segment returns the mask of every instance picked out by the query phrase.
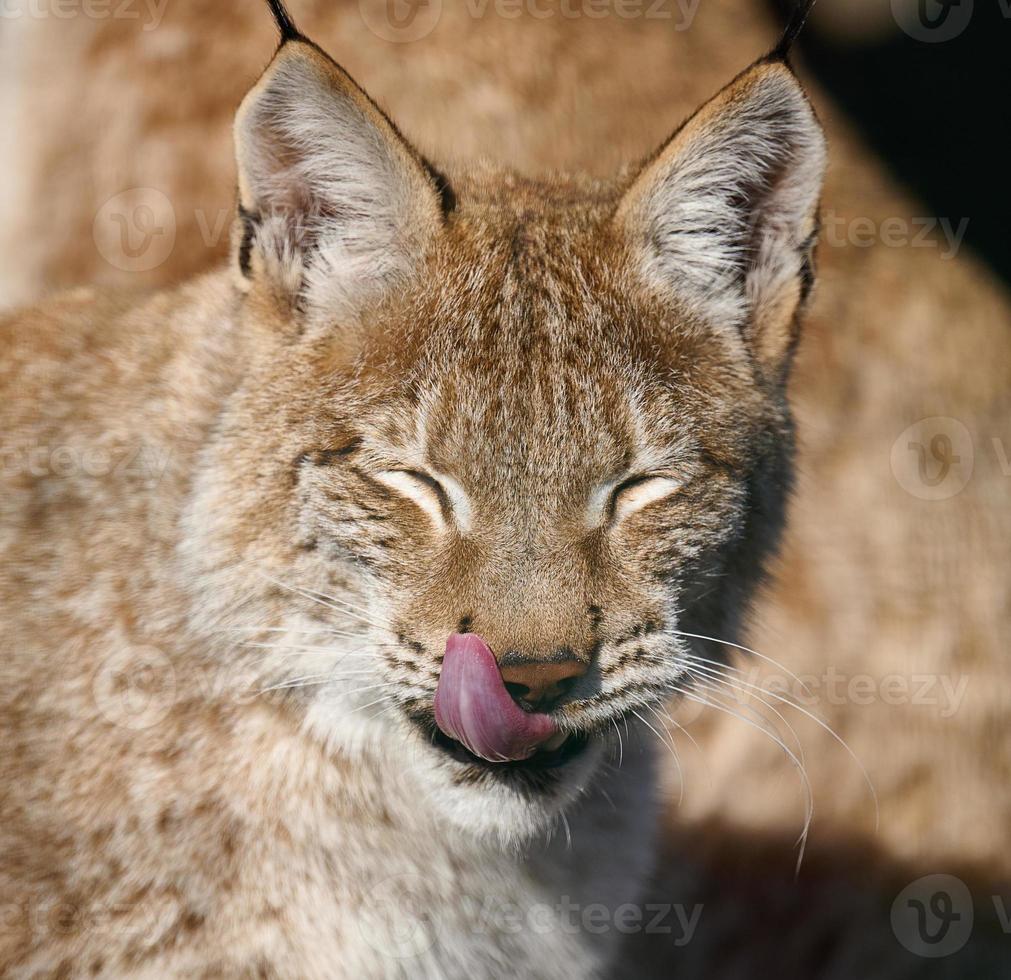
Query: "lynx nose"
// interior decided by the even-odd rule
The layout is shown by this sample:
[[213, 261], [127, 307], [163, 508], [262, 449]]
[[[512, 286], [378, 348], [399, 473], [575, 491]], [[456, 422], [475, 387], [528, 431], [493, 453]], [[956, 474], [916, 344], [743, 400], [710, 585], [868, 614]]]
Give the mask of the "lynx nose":
[[544, 659], [532, 659], [519, 654], [507, 653], [498, 664], [507, 689], [514, 700], [530, 707], [543, 711], [553, 706], [569, 692], [577, 680], [587, 672], [588, 664], [577, 658], [566, 650], [553, 657]]

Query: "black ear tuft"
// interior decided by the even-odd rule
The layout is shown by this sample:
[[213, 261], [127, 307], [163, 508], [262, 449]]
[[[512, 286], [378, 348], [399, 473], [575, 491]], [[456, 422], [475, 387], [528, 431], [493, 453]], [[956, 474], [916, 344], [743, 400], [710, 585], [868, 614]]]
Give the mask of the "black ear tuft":
[[282, 45], [288, 41], [302, 39], [302, 35], [295, 25], [282, 0], [267, 0], [267, 4], [274, 18], [281, 36]]
[[792, 12], [779, 42], [768, 55], [766, 60], [787, 62], [792, 46], [801, 32], [814, 5], [817, 0], [798, 0]]

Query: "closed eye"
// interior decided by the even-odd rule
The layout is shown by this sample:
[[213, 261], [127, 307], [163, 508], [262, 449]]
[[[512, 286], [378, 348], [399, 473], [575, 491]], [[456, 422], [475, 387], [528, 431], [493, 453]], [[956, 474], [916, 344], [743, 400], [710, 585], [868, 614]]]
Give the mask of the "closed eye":
[[457, 482], [446, 476], [438, 478], [426, 471], [414, 469], [395, 469], [378, 473], [378, 479], [401, 496], [407, 498], [426, 513], [439, 528], [443, 529], [454, 520], [465, 531], [469, 525], [469, 501]]
[[611, 492], [606, 511], [606, 517], [609, 522], [615, 523], [636, 512], [677, 492], [683, 486], [682, 482], [673, 478], [660, 475], [642, 474], [630, 477], [617, 485]]

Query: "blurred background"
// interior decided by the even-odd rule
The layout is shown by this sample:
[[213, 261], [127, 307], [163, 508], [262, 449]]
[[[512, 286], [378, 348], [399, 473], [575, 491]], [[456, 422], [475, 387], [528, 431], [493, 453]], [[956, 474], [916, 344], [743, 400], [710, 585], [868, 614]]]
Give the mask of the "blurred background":
[[[1006, 280], [1011, 279], [1011, 238], [1006, 231], [1011, 205], [1008, 183], [1008, 152], [1011, 140], [1011, 7], [995, 0], [820, 0], [798, 45], [805, 62], [897, 178], [930, 207], [931, 214], [971, 216], [965, 241]], [[776, 0], [776, 8], [784, 17], [791, 4]]]

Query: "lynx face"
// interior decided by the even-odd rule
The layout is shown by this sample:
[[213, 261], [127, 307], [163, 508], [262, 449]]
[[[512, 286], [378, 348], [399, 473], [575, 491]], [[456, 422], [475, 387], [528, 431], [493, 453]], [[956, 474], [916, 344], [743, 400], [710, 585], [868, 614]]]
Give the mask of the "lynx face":
[[792, 445], [783, 386], [806, 286], [825, 149], [819, 127], [792, 73], [780, 62], [759, 62], [702, 109], [631, 179], [604, 185], [561, 179], [540, 183], [494, 172], [448, 184], [408, 144], [344, 72], [311, 44], [289, 39], [241, 108], [237, 123], [242, 231], [236, 253], [248, 362], [209, 451], [189, 516], [189, 560], [203, 627], [237, 627], [279, 638], [257, 668], [339, 752], [371, 747], [428, 789], [449, 816], [466, 829], [521, 839], [541, 830], [586, 782], [625, 724], [680, 688], [691, 632], [731, 639], [781, 526]]

